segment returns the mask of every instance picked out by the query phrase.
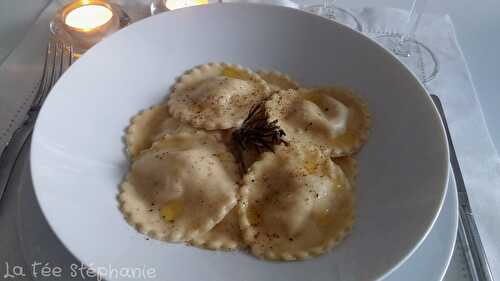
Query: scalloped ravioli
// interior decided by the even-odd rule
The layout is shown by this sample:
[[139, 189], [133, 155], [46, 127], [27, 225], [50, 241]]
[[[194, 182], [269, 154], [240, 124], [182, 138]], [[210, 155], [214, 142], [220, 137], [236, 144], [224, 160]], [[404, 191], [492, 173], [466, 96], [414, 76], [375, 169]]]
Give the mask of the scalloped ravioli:
[[[151, 147], [152, 144], [168, 134], [185, 133], [195, 133], [203, 130], [194, 128], [188, 124], [184, 123], [170, 115], [167, 104], [163, 103], [149, 108], [149, 109], [143, 111], [133, 117], [130, 125], [127, 130], [126, 141], [128, 154], [131, 158], [135, 158], [140, 152]], [[227, 137], [225, 132], [218, 130], [211, 131], [203, 131], [212, 135], [221, 140]]]
[[338, 165], [342, 170], [348, 179], [352, 187], [354, 188], [357, 175], [357, 163], [355, 159], [353, 157], [349, 156], [345, 156], [343, 157], [333, 158], [334, 163]]
[[225, 216], [236, 204], [238, 185], [238, 168], [231, 153], [212, 136], [203, 133], [189, 134], [167, 135], [153, 145], [151, 149], [142, 152], [133, 163], [122, 188], [119, 198], [121, 202], [121, 208], [130, 224], [135, 225], [139, 231], [157, 239], [176, 242], [189, 240], [198, 235], [206, 233], [222, 220]]
[[358, 151], [366, 140], [370, 124], [370, 117], [364, 103], [350, 92], [340, 88], [320, 88], [316, 89], [305, 89], [282, 91], [272, 96], [270, 100], [266, 102], [266, 107], [272, 120], [277, 119], [281, 128], [286, 132], [288, 139], [293, 142], [305, 142], [319, 147], [325, 151], [329, 151], [332, 157], [350, 155]]
[[188, 243], [196, 246], [213, 250], [234, 250], [241, 248], [245, 245], [242, 238], [239, 223], [238, 209], [239, 208], [235, 207], [226, 215], [222, 221], [209, 231], [203, 234], [198, 235], [188, 242]]
[[240, 66], [222, 63], [214, 63], [202, 65], [193, 69], [181, 77], [179, 81], [174, 86], [168, 101], [170, 113], [184, 122], [190, 123], [192, 126], [209, 130], [222, 129], [228, 129], [241, 125], [252, 105], [267, 97], [270, 93], [269, 87], [265, 81], [256, 74], [250, 70]]
[[331, 161], [329, 157], [316, 148], [312, 147], [290, 145], [277, 147], [275, 153], [266, 152], [260, 161], [256, 162], [245, 177], [245, 181], [240, 192], [241, 196], [240, 207], [240, 222], [245, 241], [250, 245], [252, 253], [257, 256], [268, 259], [295, 260], [321, 254], [337, 244], [350, 230], [353, 224], [354, 200], [352, 189], [349, 181], [339, 167]]
[[259, 69], [256, 73], [265, 81], [267, 82], [271, 90], [271, 91], [275, 91], [293, 89], [297, 89], [299, 88], [299, 84], [287, 75], [284, 74], [276, 71], [260, 70]]

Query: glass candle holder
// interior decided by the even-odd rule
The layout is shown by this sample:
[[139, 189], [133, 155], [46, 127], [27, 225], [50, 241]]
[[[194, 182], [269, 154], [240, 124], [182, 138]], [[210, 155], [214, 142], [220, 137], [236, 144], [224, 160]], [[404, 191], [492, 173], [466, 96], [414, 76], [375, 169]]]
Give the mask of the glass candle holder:
[[129, 24], [130, 20], [127, 14], [118, 5], [102, 0], [77, 0], [70, 3], [61, 8], [56, 14], [50, 24], [50, 30], [56, 38], [72, 45], [76, 53], [81, 54], [107, 36], [115, 32]]

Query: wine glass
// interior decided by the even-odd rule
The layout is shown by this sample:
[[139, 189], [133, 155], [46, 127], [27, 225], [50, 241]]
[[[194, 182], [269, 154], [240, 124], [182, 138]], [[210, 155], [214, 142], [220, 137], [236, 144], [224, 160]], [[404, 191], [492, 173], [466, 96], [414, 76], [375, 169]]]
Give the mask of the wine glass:
[[152, 0], [150, 6], [150, 11], [151, 15], [155, 15], [168, 10], [166, 6], [166, 1], [164, 0]]
[[303, 7], [303, 10], [310, 12], [335, 21], [347, 26], [353, 29], [362, 32], [362, 26], [359, 20], [351, 13], [347, 10], [339, 7], [334, 4], [334, 0], [323, 0], [323, 4], [307, 6]]
[[377, 41], [390, 50], [423, 82], [427, 82], [435, 78], [439, 70], [439, 64], [437, 58], [430, 48], [415, 39], [415, 33], [420, 22], [423, 11], [428, 0], [414, 0], [412, 6], [408, 19], [401, 34], [395, 34], [381, 35], [375, 38]]
[[222, 0], [174, 0], [176, 1], [171, 0], [170, 2], [167, 0], [152, 0], [150, 6], [150, 11], [151, 15], [155, 15], [168, 10], [197, 5], [209, 4], [216, 3], [222, 3]]

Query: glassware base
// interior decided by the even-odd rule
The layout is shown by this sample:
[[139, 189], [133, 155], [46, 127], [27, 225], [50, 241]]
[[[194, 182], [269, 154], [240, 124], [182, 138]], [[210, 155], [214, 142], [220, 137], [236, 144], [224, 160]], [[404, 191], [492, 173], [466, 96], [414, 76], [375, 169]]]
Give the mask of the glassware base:
[[412, 39], [406, 39], [402, 46], [400, 42], [401, 35], [393, 34], [395, 35], [383, 35], [376, 37], [377, 41], [386, 48], [392, 51], [397, 57], [403, 63], [423, 82], [428, 82], [435, 78], [439, 70], [439, 64], [437, 58], [429, 48], [419, 41]]
[[153, 0], [150, 5], [150, 11], [151, 15], [155, 15], [163, 12], [168, 10], [165, 4], [165, 0]]
[[360, 22], [353, 14], [346, 10], [342, 8], [334, 6], [329, 8], [325, 9], [323, 5], [313, 5], [311, 6], [307, 6], [302, 9], [305, 11], [315, 14], [319, 15], [328, 19], [333, 20], [349, 27], [362, 33], [362, 26]]

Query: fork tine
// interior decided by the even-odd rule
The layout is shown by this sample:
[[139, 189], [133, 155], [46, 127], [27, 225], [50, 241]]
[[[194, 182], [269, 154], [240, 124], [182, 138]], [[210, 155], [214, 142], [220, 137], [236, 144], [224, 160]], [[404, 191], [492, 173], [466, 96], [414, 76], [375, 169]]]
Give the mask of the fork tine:
[[51, 86], [51, 88], [53, 87], [56, 82], [62, 74], [64, 72], [63, 68], [64, 64], [64, 60], [65, 46], [61, 43], [59, 43], [60, 55], [60, 61], [57, 75], [58, 74], [54, 80], [54, 82]]
[[73, 58], [74, 54], [73, 46], [71, 46], [73, 45], [69, 46], [69, 65], [67, 66], [71, 66], [73, 62]]
[[53, 86], [56, 82], [59, 76], [60, 71], [62, 66], [60, 62], [62, 58], [61, 45], [59, 41], [56, 41], [55, 45], [54, 64], [53, 75], [52, 75], [48, 90], [48, 93], [52, 88]]
[[60, 41], [53, 40], [49, 40], [47, 50], [43, 71], [42, 77], [37, 94], [36, 99], [33, 105], [35, 109], [40, 107], [50, 91], [59, 78], [64, 72], [71, 64], [73, 59], [73, 47], [64, 43]]
[[57, 57], [58, 46], [58, 42], [56, 42], [52, 45], [54, 46], [53, 48], [54, 56], [53, 54], [52, 68], [51, 70], [49, 83], [47, 85], [46, 91], [44, 91], [44, 94], [50, 91], [54, 82], [56, 73]]
[[42, 73], [42, 76], [40, 80], [38, 89], [37, 94], [38, 97], [40, 93], [43, 87], [42, 87], [46, 76], [46, 72], [47, 68], [49, 54], [50, 44], [50, 42], [49, 42], [46, 49], [44, 61]]
[[51, 49], [52, 47], [52, 43], [50, 39], [49, 41], [46, 49], [44, 63], [42, 72], [42, 76], [40, 80], [36, 96], [35, 95], [35, 100], [33, 101], [33, 105], [38, 105], [40, 104], [42, 100], [43, 92], [45, 91], [46, 83], [48, 76], [50, 65], [50, 61], [51, 61], [50, 57], [52, 53]]
[[56, 48], [55, 43], [53, 40], [49, 40], [48, 46], [47, 57], [47, 67], [44, 72], [43, 76], [44, 76], [43, 84], [39, 87], [41, 87], [41, 91], [36, 102], [36, 104], [34, 103], [35, 108], [39, 108], [42, 104], [47, 94], [50, 89], [50, 85], [52, 82], [54, 75], [56, 56]]
[[[72, 61], [73, 52], [72, 49], [73, 47], [61, 41], [58, 41], [57, 44], [56, 57], [55, 55], [56, 60], [58, 57], [58, 67], [56, 70], [54, 78], [50, 88], [49, 91], [59, 79], [68, 67], [71, 65]], [[57, 56], [57, 51], [59, 52], [59, 56]]]
[[55, 63], [55, 56], [56, 48], [54, 40], [50, 40], [49, 43], [48, 52], [47, 56], [49, 57], [45, 74], [45, 78], [42, 89], [42, 92], [40, 96], [39, 105], [40, 103], [40, 106], [44, 99], [45, 95], [45, 93], [47, 93], [54, 75]]

